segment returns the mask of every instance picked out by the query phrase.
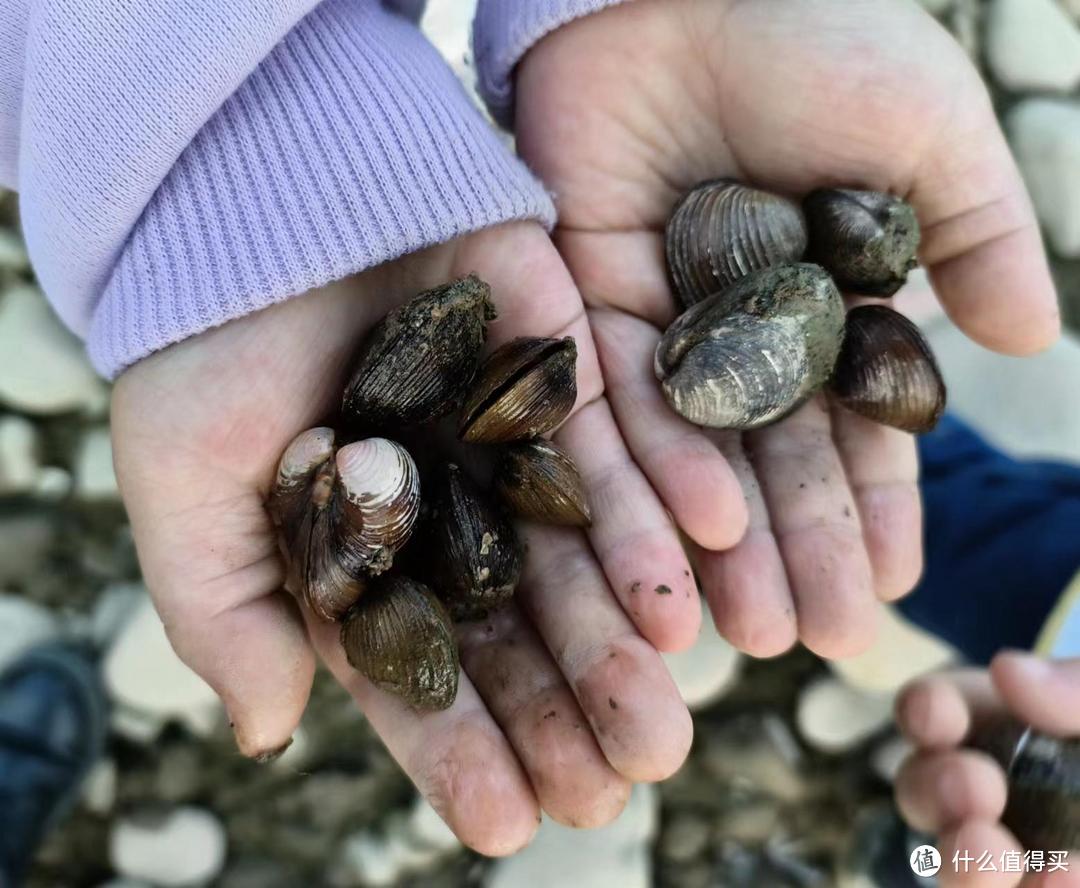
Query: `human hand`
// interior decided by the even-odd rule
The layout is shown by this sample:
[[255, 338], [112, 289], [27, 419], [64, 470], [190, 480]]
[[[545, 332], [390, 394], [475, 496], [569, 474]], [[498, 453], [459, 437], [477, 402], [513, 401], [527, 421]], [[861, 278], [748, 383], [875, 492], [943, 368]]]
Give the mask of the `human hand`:
[[[1046, 661], [1020, 653], [1001, 653], [987, 670], [968, 670], [918, 680], [903, 691], [897, 702], [897, 724], [917, 748], [896, 777], [897, 804], [911, 827], [940, 835], [938, 847], [945, 865], [937, 877], [943, 888], [1004, 888], [1021, 884], [1021, 874], [1000, 872], [957, 872], [951, 862], [956, 851], [977, 857], [988, 851], [999, 868], [1003, 852], [1023, 852], [1019, 841], [999, 822], [1006, 805], [1006, 776], [997, 762], [982, 752], [961, 748], [975, 725], [1006, 714], [1049, 735], [1080, 736], [1080, 660]], [[1022, 884], [1027, 888], [1076, 888], [1080, 883], [1080, 873], [1070, 866], [1071, 872], [1032, 874]]]
[[892, 600], [911, 590], [921, 570], [921, 521], [914, 442], [910, 437], [816, 400], [773, 428], [742, 435], [698, 430], [668, 410], [653, 376], [652, 354], [660, 332], [677, 313], [665, 273], [662, 232], [678, 197], [699, 181], [727, 176], [797, 197], [816, 187], [846, 184], [905, 195], [916, 207], [925, 233], [921, 257], [949, 314], [973, 339], [1001, 351], [1022, 355], [1049, 345], [1060, 328], [1055, 296], [1029, 201], [975, 70], [946, 33], [915, 4], [893, 0], [753, 0], [635, 0], [575, 21], [541, 40], [517, 66], [516, 126], [519, 150], [555, 194], [561, 216], [556, 241], [586, 301], [612, 408], [633, 456], [695, 546], [693, 554], [719, 630], [737, 646], [759, 656], [780, 653], [800, 637], [812, 650], [831, 657], [853, 654], [871, 644], [877, 599]]
[[[219, 693], [225, 704], [242, 753], [263, 756], [288, 742], [306, 706], [317, 652], [357, 702], [403, 768], [465, 843], [486, 854], [508, 853], [526, 844], [536, 827], [541, 807], [560, 823], [597, 826], [619, 814], [633, 781], [662, 779], [682, 764], [693, 731], [688, 714], [654, 646], [683, 648], [697, 636], [700, 608], [684, 552], [667, 514], [626, 453], [604, 396], [599, 367], [579, 295], [547, 235], [533, 222], [497, 227], [408, 257], [211, 330], [141, 361], [121, 376], [112, 402], [115, 461], [147, 582], [177, 653]], [[460, 630], [464, 675], [455, 704], [445, 712], [419, 713], [375, 688], [346, 664], [335, 625], [319, 623], [282, 593], [283, 569], [264, 504], [281, 453], [296, 434], [334, 414], [340, 402], [349, 361], [367, 329], [416, 292], [474, 271], [490, 282], [500, 318], [489, 327], [491, 347], [517, 335], [575, 336], [578, 347], [579, 401], [556, 438], [575, 456], [591, 498], [595, 523], [590, 532], [529, 526], [522, 529], [530, 552], [515, 605]], [[663, 584], [675, 594], [653, 594]]]

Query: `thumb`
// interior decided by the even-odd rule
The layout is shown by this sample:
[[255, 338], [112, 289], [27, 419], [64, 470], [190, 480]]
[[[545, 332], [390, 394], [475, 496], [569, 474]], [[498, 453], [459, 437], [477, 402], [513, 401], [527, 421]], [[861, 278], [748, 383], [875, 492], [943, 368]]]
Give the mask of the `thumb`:
[[1000, 697], [1014, 716], [1043, 732], [1060, 736], [1080, 736], [1080, 658], [1054, 661], [1044, 659], [1021, 652], [1010, 651], [999, 654], [992, 663], [990, 669], [992, 681]]

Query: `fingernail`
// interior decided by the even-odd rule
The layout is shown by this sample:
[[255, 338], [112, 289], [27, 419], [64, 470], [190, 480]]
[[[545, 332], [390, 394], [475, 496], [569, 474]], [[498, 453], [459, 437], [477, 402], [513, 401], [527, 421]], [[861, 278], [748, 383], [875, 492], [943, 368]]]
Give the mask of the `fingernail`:
[[279, 747], [255, 754], [251, 756], [252, 760], [260, 764], [267, 764], [279, 759], [293, 743], [293, 738], [290, 737], [286, 742]]

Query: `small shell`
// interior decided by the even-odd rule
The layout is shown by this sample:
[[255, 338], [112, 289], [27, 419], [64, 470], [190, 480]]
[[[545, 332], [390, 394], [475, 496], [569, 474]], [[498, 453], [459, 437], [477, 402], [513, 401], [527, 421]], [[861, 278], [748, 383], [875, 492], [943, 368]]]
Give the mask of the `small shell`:
[[874, 421], [913, 433], [924, 433], [933, 429], [943, 414], [946, 403], [946, 388], [930, 347], [919, 329], [904, 316], [886, 306], [866, 305], [855, 308], [848, 314], [845, 339], [831, 385], [834, 395], [847, 408]]
[[668, 264], [676, 291], [685, 307], [689, 307], [726, 288], [748, 273], [768, 267], [801, 260], [807, 245], [807, 229], [800, 206], [786, 198], [728, 180], [702, 183], [685, 196], [673, 212], [666, 230], [666, 250]]
[[369, 334], [356, 359], [344, 397], [343, 414], [363, 432], [402, 428], [419, 425], [454, 411], [473, 379], [486, 336], [486, 323], [495, 317], [489, 286], [474, 275], [423, 293], [386, 316]]
[[654, 366], [667, 400], [676, 412], [695, 424], [715, 428], [756, 429], [785, 417], [826, 382], [833, 370], [843, 337], [844, 309], [840, 295], [828, 274], [815, 265], [797, 264], [764, 269], [744, 277], [727, 290], [693, 307], [674, 322], [659, 342]]
[[401, 576], [389, 576], [372, 582], [369, 592], [349, 613], [341, 626], [341, 642], [349, 663], [382, 690], [400, 697], [414, 707], [429, 710], [443, 710], [452, 705], [457, 694], [459, 667], [457, 648], [449, 615], [433, 593], [423, 584]]
[[516, 514], [524, 518], [545, 524], [588, 527], [591, 523], [590, 509], [578, 470], [572, 459], [558, 447], [545, 439], [540, 438], [509, 445], [502, 450], [495, 471], [495, 484], [497, 492]]
[[567, 417], [577, 398], [576, 375], [576, 344], [572, 337], [561, 339], [519, 338], [507, 343], [495, 351], [484, 364], [464, 406], [458, 436], [468, 443], [502, 443], [538, 436], [554, 429]]
[[909, 272], [918, 265], [916, 257], [921, 237], [919, 224], [913, 208], [901, 199], [880, 192], [835, 189], [814, 191], [805, 199], [804, 208], [810, 235], [808, 258], [827, 268], [842, 291], [873, 296], [892, 296], [906, 282]]
[[426, 526], [430, 576], [433, 587], [447, 606], [454, 619], [475, 619], [513, 597], [522, 567], [523, 550], [511, 523], [494, 504], [487, 499], [458, 466], [451, 464], [444, 469], [436, 483], [432, 500], [432, 514]]

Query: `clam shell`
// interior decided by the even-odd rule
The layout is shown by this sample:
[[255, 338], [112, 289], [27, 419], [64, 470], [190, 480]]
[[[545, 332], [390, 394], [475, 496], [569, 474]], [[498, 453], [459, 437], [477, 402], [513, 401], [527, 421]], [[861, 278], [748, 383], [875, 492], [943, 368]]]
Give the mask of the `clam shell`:
[[666, 229], [666, 251], [668, 264], [675, 290], [684, 305], [689, 307], [726, 288], [745, 275], [770, 266], [794, 262], [802, 258], [807, 245], [807, 231], [800, 206], [786, 198], [728, 180], [718, 180], [701, 184], [686, 195], [675, 208]]
[[576, 401], [576, 344], [572, 337], [561, 339], [519, 338], [507, 343], [492, 353], [483, 366], [463, 408], [458, 437], [469, 443], [502, 443], [534, 437], [552, 430], [566, 418]]
[[373, 581], [369, 592], [349, 613], [341, 626], [341, 642], [349, 663], [382, 690], [400, 697], [412, 706], [428, 710], [444, 710], [453, 704], [457, 692], [459, 671], [458, 652], [449, 615], [434, 594], [423, 584], [402, 576], [389, 576]]
[[333, 457], [335, 436], [332, 429], [320, 427], [301, 432], [290, 444], [281, 457], [268, 505], [272, 519], [287, 541], [294, 539], [300, 523], [311, 502], [311, 490], [317, 469]]
[[364, 432], [403, 428], [424, 423], [454, 411], [472, 381], [486, 337], [486, 323], [496, 317], [488, 285], [474, 275], [423, 293], [386, 316], [370, 333], [357, 355], [344, 396], [342, 411], [347, 419]]
[[495, 470], [495, 489], [516, 514], [526, 519], [546, 524], [587, 527], [591, 524], [590, 509], [578, 469], [569, 455], [545, 438], [507, 445], [501, 452]]
[[713, 428], [754, 429], [786, 416], [827, 381], [833, 370], [843, 337], [844, 311], [842, 300], [830, 277], [821, 268], [806, 263], [767, 268], [743, 277], [728, 289], [691, 308], [674, 322], [659, 342], [654, 367], [668, 402], [678, 414], [696, 424]]
[[803, 203], [810, 235], [808, 257], [828, 270], [843, 291], [874, 296], [892, 296], [906, 282], [909, 272], [918, 265], [916, 257], [921, 237], [919, 224], [913, 208], [902, 199], [879, 192], [844, 189], [828, 189], [812, 192]]
[[866, 305], [855, 308], [848, 314], [845, 339], [831, 385], [835, 397], [847, 408], [874, 421], [913, 433], [923, 433], [934, 429], [944, 411], [947, 397], [945, 385], [929, 344], [918, 328], [904, 316], [886, 306]]
[[485, 496], [458, 466], [451, 464], [444, 468], [434, 486], [431, 517], [426, 526], [431, 584], [455, 619], [475, 619], [513, 597], [520, 576], [524, 552], [511, 523], [499, 508]]

